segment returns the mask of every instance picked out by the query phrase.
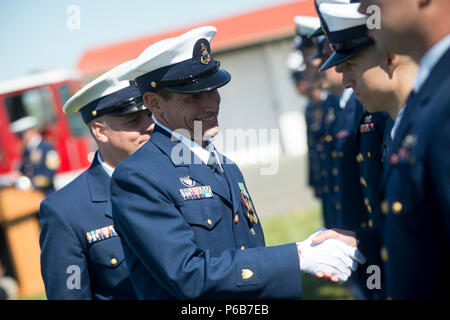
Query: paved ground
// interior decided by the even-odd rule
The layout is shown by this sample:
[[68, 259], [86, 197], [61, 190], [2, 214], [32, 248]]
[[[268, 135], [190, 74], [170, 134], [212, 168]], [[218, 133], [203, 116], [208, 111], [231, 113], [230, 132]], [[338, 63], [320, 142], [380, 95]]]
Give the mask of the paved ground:
[[288, 213], [293, 210], [306, 210], [319, 207], [319, 203], [314, 196], [312, 191], [307, 185], [307, 160], [306, 156], [299, 157], [281, 158], [280, 161], [278, 173], [274, 175], [261, 175], [260, 170], [262, 166], [257, 165], [240, 167], [243, 173], [246, 183], [255, 205], [258, 215], [263, 216], [268, 216], [276, 214]]

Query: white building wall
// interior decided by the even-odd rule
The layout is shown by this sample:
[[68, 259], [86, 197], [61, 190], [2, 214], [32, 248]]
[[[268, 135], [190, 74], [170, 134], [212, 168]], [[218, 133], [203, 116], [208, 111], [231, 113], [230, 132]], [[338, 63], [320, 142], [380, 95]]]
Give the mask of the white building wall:
[[[221, 128], [221, 134], [215, 138], [215, 145], [234, 161], [240, 165], [253, 164], [265, 164], [281, 156], [298, 156], [306, 153], [306, 130], [303, 112], [307, 101], [298, 94], [290, 77], [289, 71], [286, 65], [287, 56], [293, 49], [293, 38], [289, 38], [237, 49], [216, 53], [214, 57], [221, 62], [221, 67], [230, 72], [232, 79], [230, 83], [219, 89], [222, 99], [219, 120]], [[241, 137], [239, 143], [237, 135]]]

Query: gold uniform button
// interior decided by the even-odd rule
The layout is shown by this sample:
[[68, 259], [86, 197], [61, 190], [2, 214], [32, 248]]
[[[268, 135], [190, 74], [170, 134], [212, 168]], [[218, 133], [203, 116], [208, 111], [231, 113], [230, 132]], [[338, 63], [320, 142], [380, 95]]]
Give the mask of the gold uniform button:
[[93, 111], [91, 112], [93, 113], [91, 113], [94, 118], [97, 114], [97, 111], [95, 110]]
[[340, 204], [338, 203], [335, 204], [335, 209], [338, 210], [342, 209], [341, 208]]
[[381, 250], [381, 258], [384, 262], [388, 261], [388, 252], [386, 248], [384, 247], [382, 247]]
[[209, 219], [208, 218], [207, 223], [209, 226], [212, 226], [212, 221], [213, 220]]
[[239, 222], [239, 218], [238, 214], [236, 214], [234, 219], [234, 223], [237, 224]]
[[252, 228], [251, 227], [250, 232], [254, 237], [255, 235], [256, 234], [254, 229]]
[[327, 142], [331, 142], [333, 139], [331, 135], [327, 135], [325, 138], [325, 139]]
[[383, 200], [381, 204], [381, 210], [383, 214], [388, 214], [389, 210], [389, 205], [387, 201], [385, 200]]
[[373, 211], [372, 207], [369, 205], [367, 205], [367, 209], [369, 213], [372, 213]]
[[367, 223], [363, 222], [361, 224], [361, 228], [363, 228], [363, 229], [367, 227]]
[[157, 86], [156, 82], [152, 81], [151, 83], [151, 87], [155, 88]]
[[117, 260], [116, 258], [112, 258], [110, 262], [111, 265], [116, 265], [118, 261]]
[[338, 193], [339, 191], [339, 186], [334, 186], [333, 190], [334, 190], [335, 193]]
[[240, 249], [243, 250], [247, 249], [246, 248], [243, 244]]
[[364, 177], [360, 177], [360, 181], [361, 185], [365, 186], [363, 187], [368, 187], [367, 181], [366, 181]]
[[337, 152], [333, 150], [331, 153], [332, 158], [336, 158], [337, 156]]
[[241, 271], [242, 279], [245, 280], [251, 278], [253, 275], [254, 274], [252, 270], [248, 269], [242, 269]]
[[397, 214], [401, 213], [402, 209], [402, 203], [400, 202], [394, 202], [392, 205], [392, 209], [395, 214]]
[[373, 221], [370, 219], [369, 218], [368, 224], [369, 228], [372, 228], [373, 226]]
[[339, 157], [342, 158], [343, 158], [344, 154], [344, 152], [342, 151], [339, 152]]
[[368, 152], [367, 154], [368, 158], [371, 158], [371, 152]]
[[339, 175], [338, 174], [338, 169], [337, 168], [333, 168], [332, 170], [332, 174], [335, 176]]
[[359, 163], [363, 162], [364, 161], [364, 157], [362, 153], [359, 153], [356, 157], [356, 161]]
[[366, 198], [364, 198], [364, 203], [367, 207], [370, 203], [369, 200], [366, 196]]

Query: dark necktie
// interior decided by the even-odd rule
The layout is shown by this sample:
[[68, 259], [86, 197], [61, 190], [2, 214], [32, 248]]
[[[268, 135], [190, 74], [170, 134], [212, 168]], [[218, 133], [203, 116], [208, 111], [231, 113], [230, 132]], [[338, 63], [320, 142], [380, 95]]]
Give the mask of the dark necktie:
[[229, 195], [230, 193], [230, 188], [227, 180], [223, 172], [218, 163], [219, 160], [216, 155], [215, 152], [211, 151], [210, 154], [207, 164], [210, 169], [213, 170], [215, 176], [226, 189]]
[[222, 171], [220, 168], [219, 163], [218, 165], [218, 160], [214, 152], [212, 151], [211, 150], [210, 155], [207, 164], [216, 174], [222, 175]]

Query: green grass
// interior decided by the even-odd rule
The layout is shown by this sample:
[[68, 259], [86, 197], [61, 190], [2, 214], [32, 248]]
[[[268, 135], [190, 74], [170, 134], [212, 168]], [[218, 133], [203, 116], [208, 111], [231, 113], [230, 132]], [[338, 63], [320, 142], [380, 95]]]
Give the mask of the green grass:
[[[263, 228], [267, 247], [268, 246], [278, 245], [288, 243], [301, 241], [305, 239], [320, 227], [323, 226], [320, 209], [315, 210], [290, 212], [289, 214], [278, 215], [262, 219], [261, 223]], [[340, 299], [355, 299], [350, 290], [346, 286], [339, 284], [334, 284], [313, 278], [309, 278], [302, 274], [303, 288], [303, 299], [307, 300]]]
[[47, 300], [46, 295], [45, 293], [41, 293], [43, 294], [39, 294], [30, 296], [22, 296], [17, 299], [19, 300]]

